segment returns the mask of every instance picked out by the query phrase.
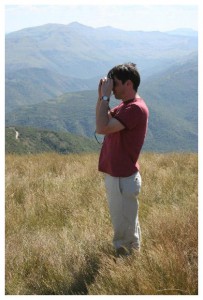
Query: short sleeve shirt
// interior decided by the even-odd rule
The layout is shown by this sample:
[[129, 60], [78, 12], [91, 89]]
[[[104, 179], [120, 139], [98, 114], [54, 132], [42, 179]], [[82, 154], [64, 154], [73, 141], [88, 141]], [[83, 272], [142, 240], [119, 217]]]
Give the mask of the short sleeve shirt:
[[130, 176], [139, 170], [138, 158], [143, 145], [147, 130], [149, 112], [144, 100], [140, 98], [137, 98], [131, 101], [123, 102], [111, 110], [111, 115], [124, 125], [124, 129], [120, 131], [106, 135], [102, 147], [99, 160], [99, 171], [103, 172], [115, 177], [126, 177]]

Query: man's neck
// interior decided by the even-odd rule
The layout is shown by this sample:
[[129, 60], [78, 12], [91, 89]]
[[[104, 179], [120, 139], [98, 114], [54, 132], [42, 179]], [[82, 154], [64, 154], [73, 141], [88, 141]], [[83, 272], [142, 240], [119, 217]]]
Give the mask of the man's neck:
[[131, 94], [130, 94], [123, 99], [121, 100], [124, 102], [126, 102], [127, 100], [127, 102], [131, 100], [138, 99], [136, 98], [141, 98], [138, 93], [133, 93]]

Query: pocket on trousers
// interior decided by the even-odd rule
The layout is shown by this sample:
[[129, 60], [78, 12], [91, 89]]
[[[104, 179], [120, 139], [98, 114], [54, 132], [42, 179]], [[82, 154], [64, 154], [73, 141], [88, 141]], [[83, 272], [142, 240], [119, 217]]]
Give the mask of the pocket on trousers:
[[136, 173], [129, 177], [121, 177], [120, 180], [120, 189], [121, 193], [125, 196], [129, 196], [130, 197], [134, 196], [136, 197], [140, 193], [141, 187], [141, 176], [139, 172]]

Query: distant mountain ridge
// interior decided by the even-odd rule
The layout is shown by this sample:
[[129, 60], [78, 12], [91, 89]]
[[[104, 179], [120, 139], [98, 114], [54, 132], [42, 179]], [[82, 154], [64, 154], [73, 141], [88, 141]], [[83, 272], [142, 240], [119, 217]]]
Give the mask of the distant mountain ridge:
[[119, 61], [135, 61], [139, 62], [140, 69], [145, 73], [149, 72], [150, 66], [155, 66], [161, 69], [170, 63], [174, 63], [174, 60], [181, 60], [182, 56], [197, 51], [197, 37], [189, 36], [174, 36], [166, 33], [158, 32], [126, 31], [109, 27], [105, 27], [96, 29], [91, 27], [76, 23], [72, 23], [69, 25], [51, 24], [25, 29], [6, 35], [6, 67], [7, 71], [13, 71], [24, 68], [36, 67], [51, 70], [63, 75], [81, 78], [91, 78], [103, 73]]
[[137, 63], [143, 79], [148, 77], [182, 61], [186, 58], [197, 53], [197, 36], [175, 36], [167, 33], [157, 32], [127, 31], [113, 28], [109, 26], [97, 29], [74, 22], [68, 25], [51, 24], [23, 29], [6, 35], [5, 43], [6, 45], [6, 102], [5, 100], [6, 111], [10, 111], [19, 105], [39, 103], [49, 99], [52, 99], [66, 92], [80, 91], [85, 90], [93, 90], [97, 84], [100, 77], [105, 75], [108, 70], [116, 64], [128, 61], [132, 61]]
[[[152, 151], [197, 151], [198, 138], [197, 133], [198, 85], [198, 37], [187, 30], [179, 30], [167, 33], [157, 32], [126, 31], [110, 27], [94, 28], [74, 22], [68, 25], [52, 24], [25, 29], [6, 35], [6, 97], [5, 101], [6, 113], [6, 126], [26, 126], [49, 130], [56, 132], [65, 131], [93, 138], [95, 126], [95, 102], [97, 98], [97, 86], [99, 79], [115, 64], [131, 61], [137, 63], [142, 79], [139, 91], [147, 103], [150, 109], [150, 117], [148, 134], [144, 149]], [[111, 101], [112, 105], [119, 102]]]
[[167, 30], [167, 34], [179, 35], [186, 36], [193, 36], [197, 37], [198, 36], [198, 32], [192, 29], [188, 28], [179, 28], [174, 30], [168, 31]]

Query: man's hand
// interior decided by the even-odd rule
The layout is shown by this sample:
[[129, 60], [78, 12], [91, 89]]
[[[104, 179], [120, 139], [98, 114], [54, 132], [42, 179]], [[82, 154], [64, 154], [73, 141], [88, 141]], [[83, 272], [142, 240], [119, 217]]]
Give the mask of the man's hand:
[[98, 89], [98, 93], [100, 100], [102, 96], [108, 96], [110, 98], [111, 93], [113, 88], [113, 79], [108, 78], [104, 77], [106, 78], [101, 79], [99, 83]]

